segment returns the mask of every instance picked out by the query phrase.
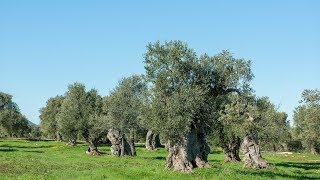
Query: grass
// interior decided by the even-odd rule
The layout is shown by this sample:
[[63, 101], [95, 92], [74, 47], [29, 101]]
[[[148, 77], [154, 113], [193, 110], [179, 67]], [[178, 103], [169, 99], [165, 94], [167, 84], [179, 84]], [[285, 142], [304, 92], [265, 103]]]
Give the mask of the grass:
[[147, 151], [142, 145], [137, 147], [137, 157], [126, 157], [122, 158], [110, 156], [109, 146], [102, 146], [98, 149], [103, 152], [103, 157], [91, 156], [84, 154], [87, 147], [84, 143], [74, 147], [65, 146], [65, 143], [52, 141], [31, 141], [20, 139], [0, 139], [0, 179], [176, 179], [272, 179], [320, 179], [320, 155], [300, 154], [296, 153], [289, 155], [266, 153], [263, 154], [267, 161], [275, 165], [276, 169], [260, 170], [243, 169], [243, 163], [223, 164], [223, 154], [220, 150], [209, 153], [209, 162], [212, 168], [202, 169], [196, 168], [193, 172], [188, 174], [170, 171], [164, 168], [167, 153], [163, 148], [156, 151]]

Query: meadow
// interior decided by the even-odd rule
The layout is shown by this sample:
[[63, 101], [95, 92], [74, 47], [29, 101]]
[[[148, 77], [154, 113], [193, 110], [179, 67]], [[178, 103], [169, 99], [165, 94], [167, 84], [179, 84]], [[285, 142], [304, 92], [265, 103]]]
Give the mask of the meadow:
[[320, 155], [314, 155], [302, 153], [285, 154], [271, 153], [263, 153], [262, 155], [271, 163], [275, 165], [275, 169], [266, 169], [260, 170], [244, 169], [242, 163], [223, 163], [223, 155], [222, 151], [214, 150], [209, 154], [209, 162], [212, 168], [201, 169], [197, 168], [191, 173], [182, 173], [170, 171], [164, 168], [167, 153], [163, 147], [155, 151], [149, 151], [144, 148], [143, 144], [137, 145], [137, 157], [113, 157], [110, 153], [110, 147], [106, 145], [102, 145], [98, 148], [103, 154], [100, 156], [90, 156], [84, 153], [87, 147], [83, 142], [74, 147], [66, 146], [64, 142], [48, 141], [33, 141], [22, 139], [0, 139], [0, 179], [177, 179], [276, 179], [320, 179]]

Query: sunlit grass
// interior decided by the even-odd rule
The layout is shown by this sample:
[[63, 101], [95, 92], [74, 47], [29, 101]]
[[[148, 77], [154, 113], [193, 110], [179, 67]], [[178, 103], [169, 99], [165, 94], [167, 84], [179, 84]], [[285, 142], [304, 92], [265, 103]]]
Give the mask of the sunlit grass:
[[270, 153], [264, 153], [263, 156], [271, 163], [275, 165], [276, 169], [258, 170], [243, 169], [243, 163], [223, 164], [223, 155], [221, 151], [212, 151], [209, 156], [209, 162], [212, 168], [202, 169], [196, 169], [191, 173], [188, 174], [170, 171], [165, 169], [165, 160], [167, 153], [162, 147], [156, 151], [148, 151], [141, 145], [137, 147], [137, 156], [120, 158], [111, 156], [108, 146], [102, 146], [98, 149], [103, 152], [103, 156], [89, 156], [84, 153], [87, 148], [86, 144], [80, 144], [75, 147], [66, 146], [65, 143], [52, 141], [33, 141], [13, 139], [0, 139], [0, 179], [272, 179], [320, 179], [320, 155], [301, 154], [295, 153], [290, 155]]

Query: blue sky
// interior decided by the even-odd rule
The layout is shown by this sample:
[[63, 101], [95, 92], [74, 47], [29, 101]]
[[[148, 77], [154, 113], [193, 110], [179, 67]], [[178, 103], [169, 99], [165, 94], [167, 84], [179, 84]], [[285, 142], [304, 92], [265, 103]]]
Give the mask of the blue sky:
[[143, 56], [146, 50], [145, 46], [149, 42], [171, 40], [182, 40], [186, 42], [200, 54], [205, 53], [212, 55], [226, 49], [234, 53], [234, 56], [252, 60], [255, 78], [252, 84], [258, 96], [269, 96], [272, 102], [280, 106], [280, 110], [287, 112], [292, 120], [293, 110], [298, 104], [302, 90], [320, 88], [320, 1], [315, 0], [297, 1], [279, 1], [273, 0], [253, 1], [160, 1], [156, 2], [146, 1], [67, 1], [60, 0], [34, 1], [0, 0], [0, 90], [13, 95], [22, 112], [31, 121], [39, 123], [39, 109], [44, 106], [48, 98], [65, 92], [68, 84], [78, 81], [84, 83], [88, 89], [93, 88], [98, 89], [101, 95], [107, 95], [121, 77], [134, 74], [144, 73]]

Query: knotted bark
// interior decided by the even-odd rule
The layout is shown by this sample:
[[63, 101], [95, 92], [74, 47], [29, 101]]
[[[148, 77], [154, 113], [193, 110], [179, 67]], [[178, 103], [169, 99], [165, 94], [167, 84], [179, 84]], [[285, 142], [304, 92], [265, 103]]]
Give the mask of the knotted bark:
[[161, 147], [160, 139], [159, 137], [159, 133], [155, 133], [154, 131], [148, 130], [148, 132], [146, 138], [146, 145], [145, 143], [146, 149], [150, 150], [154, 150], [158, 147]]
[[126, 140], [125, 137], [126, 136], [119, 131], [112, 129], [110, 129], [107, 135], [107, 136], [110, 141], [112, 145], [110, 148], [111, 150], [111, 154], [115, 156], [126, 156], [124, 155], [132, 156], [132, 152], [129, 144]]
[[245, 168], [252, 168], [257, 169], [270, 168], [273, 166], [266, 162], [266, 160], [262, 158], [258, 141], [255, 137], [251, 135], [247, 135], [244, 139], [244, 141], [242, 145], [242, 150], [244, 154], [244, 158], [243, 159]]
[[187, 172], [191, 172], [193, 168], [198, 167], [202, 168], [205, 167], [210, 167], [208, 164], [207, 158], [210, 151], [210, 148], [207, 144], [206, 140], [206, 136], [203, 129], [197, 130], [194, 128], [192, 128], [189, 133], [187, 133], [185, 137], [181, 138], [181, 141], [173, 143], [175, 141], [171, 141], [167, 145], [168, 150], [169, 154], [167, 158], [166, 167], [178, 171]]
[[130, 133], [130, 139], [129, 143], [132, 154], [132, 156], [136, 156], [135, 141], [134, 134], [134, 130], [135, 129], [131, 128]]
[[238, 137], [233, 137], [232, 140], [228, 144], [224, 145], [223, 149], [224, 153], [224, 161], [225, 163], [230, 162], [240, 162], [241, 160], [239, 155], [240, 143], [240, 138]]
[[97, 142], [95, 141], [90, 140], [86, 140], [86, 142], [89, 146], [88, 151], [87, 149], [86, 154], [100, 156], [101, 154], [98, 150], [97, 146]]

